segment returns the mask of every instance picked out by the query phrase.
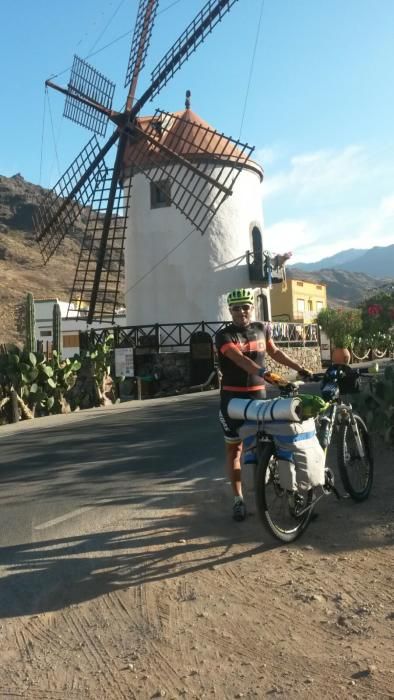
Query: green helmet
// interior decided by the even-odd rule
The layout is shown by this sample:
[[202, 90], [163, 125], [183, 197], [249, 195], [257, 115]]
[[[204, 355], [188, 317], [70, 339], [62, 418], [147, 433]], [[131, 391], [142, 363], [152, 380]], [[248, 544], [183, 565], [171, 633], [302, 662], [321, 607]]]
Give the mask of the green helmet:
[[227, 297], [227, 301], [229, 306], [237, 304], [254, 304], [254, 297], [252, 289], [243, 288], [239, 289], [236, 289], [230, 292]]

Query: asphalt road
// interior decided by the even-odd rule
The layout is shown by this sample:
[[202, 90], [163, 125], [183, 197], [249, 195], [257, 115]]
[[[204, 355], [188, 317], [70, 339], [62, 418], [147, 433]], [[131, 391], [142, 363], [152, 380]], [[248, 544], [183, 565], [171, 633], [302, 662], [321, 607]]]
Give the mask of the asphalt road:
[[0, 477], [1, 488], [0, 503], [0, 546], [5, 547], [33, 542], [69, 529], [87, 520], [92, 525], [98, 519], [120, 507], [127, 507], [132, 518], [133, 508], [158, 497], [164, 490], [168, 498], [177, 498], [177, 484], [192, 477], [223, 477], [223, 445], [217, 417], [218, 405], [218, 392], [209, 392], [161, 400], [122, 404], [109, 409], [94, 410], [66, 416], [56, 416], [14, 426], [5, 426], [0, 429]]

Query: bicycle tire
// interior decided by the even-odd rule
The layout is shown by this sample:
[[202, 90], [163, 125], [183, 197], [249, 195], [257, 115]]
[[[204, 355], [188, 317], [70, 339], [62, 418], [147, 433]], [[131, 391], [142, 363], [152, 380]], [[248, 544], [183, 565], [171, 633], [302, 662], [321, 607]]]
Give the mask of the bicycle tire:
[[[374, 465], [370, 437], [366, 426], [362, 418], [354, 412], [353, 416], [356, 421], [361, 439], [363, 443], [365, 454], [363, 459], [359, 457], [356, 444], [350, 423], [343, 423], [340, 427], [338, 443], [338, 466], [343, 485], [346, 491], [354, 501], [360, 502], [367, 499], [370, 493], [373, 481]], [[351, 474], [351, 465], [358, 467], [355, 479]], [[361, 464], [364, 463], [364, 467], [363, 474], [361, 474]], [[348, 442], [351, 443], [349, 449]]]
[[[280, 487], [278, 476], [275, 472], [275, 461], [274, 446], [267, 442], [258, 452], [258, 460], [255, 475], [255, 490], [256, 506], [259, 517], [266, 529], [277, 539], [286, 543], [296, 540], [305, 530], [310, 520], [312, 513], [311, 503], [313, 496], [313, 489], [306, 492], [297, 492], [300, 498], [304, 498], [303, 508], [309, 508], [302, 515], [297, 517], [291, 510], [289, 498], [289, 494]], [[288, 526], [277, 522], [270, 504], [269, 491], [271, 487], [278, 500], [278, 504], [288, 520]]]

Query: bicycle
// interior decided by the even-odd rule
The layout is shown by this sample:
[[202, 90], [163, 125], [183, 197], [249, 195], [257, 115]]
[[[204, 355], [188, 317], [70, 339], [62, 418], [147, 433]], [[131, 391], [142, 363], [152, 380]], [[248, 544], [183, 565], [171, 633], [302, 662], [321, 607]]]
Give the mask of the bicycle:
[[[326, 372], [312, 375], [309, 381], [314, 382], [321, 381], [323, 399], [327, 402], [325, 410], [315, 417], [316, 435], [325, 453], [325, 459], [335, 430], [338, 436], [337, 455], [339, 471], [346, 493], [355, 501], [364, 501], [368, 496], [372, 487], [374, 466], [370, 440], [367, 428], [361, 417], [353, 411], [352, 405], [344, 401], [341, 394], [356, 392], [359, 382], [359, 372], [343, 365], [331, 365]], [[295, 540], [306, 530], [313, 513], [313, 509], [321, 498], [332, 493], [341, 498], [334, 482], [334, 476], [330, 468], [325, 465], [325, 480], [324, 485], [306, 489], [296, 488], [290, 491], [282, 487], [279, 475], [277, 449], [274, 437], [269, 434], [269, 425], [257, 424], [257, 464], [255, 470], [255, 492], [256, 504], [259, 516], [266, 528], [278, 539], [287, 543]], [[293, 398], [299, 396], [299, 387], [305, 382], [300, 381], [279, 386], [280, 398]]]

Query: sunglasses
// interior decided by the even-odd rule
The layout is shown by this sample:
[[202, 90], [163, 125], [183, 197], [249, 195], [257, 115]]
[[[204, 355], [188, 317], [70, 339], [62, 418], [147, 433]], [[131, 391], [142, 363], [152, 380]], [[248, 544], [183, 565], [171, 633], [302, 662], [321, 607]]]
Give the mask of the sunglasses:
[[251, 309], [251, 305], [247, 304], [243, 304], [245, 305], [231, 305], [230, 307], [230, 311], [244, 311], [244, 312], [252, 310]]

